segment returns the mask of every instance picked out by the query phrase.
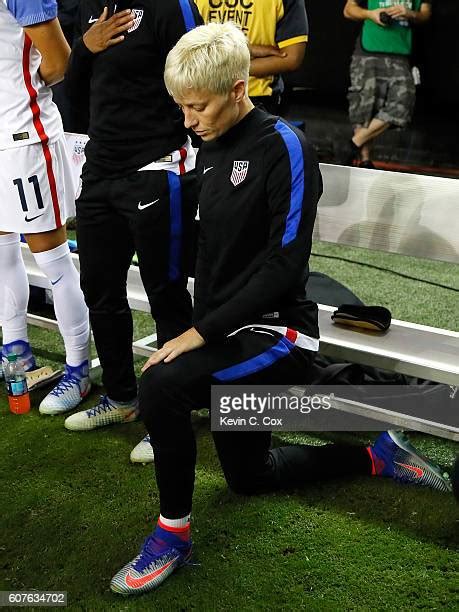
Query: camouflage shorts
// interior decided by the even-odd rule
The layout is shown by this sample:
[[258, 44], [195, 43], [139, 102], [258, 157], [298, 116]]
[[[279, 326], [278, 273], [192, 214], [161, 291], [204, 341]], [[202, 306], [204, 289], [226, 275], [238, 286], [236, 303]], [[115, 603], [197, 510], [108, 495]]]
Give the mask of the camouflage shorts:
[[354, 55], [351, 62], [350, 72], [351, 84], [348, 91], [349, 111], [350, 120], [353, 126], [359, 125], [367, 126], [372, 118], [377, 118], [398, 127], [403, 127], [410, 121], [415, 101], [415, 87], [408, 60], [404, 58], [383, 56], [368, 56]]

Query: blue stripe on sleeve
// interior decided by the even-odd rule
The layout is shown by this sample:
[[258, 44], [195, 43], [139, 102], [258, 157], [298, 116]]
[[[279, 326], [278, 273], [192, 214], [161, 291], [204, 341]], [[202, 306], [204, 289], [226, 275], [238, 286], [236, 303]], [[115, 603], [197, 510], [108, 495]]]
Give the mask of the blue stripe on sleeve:
[[291, 187], [290, 208], [287, 218], [285, 232], [282, 241], [283, 248], [296, 238], [301, 218], [304, 193], [304, 158], [301, 144], [297, 135], [285, 124], [280, 120], [276, 123], [275, 128], [280, 134], [284, 141], [288, 151], [289, 155], [291, 171]]
[[180, 276], [180, 267], [182, 239], [182, 195], [181, 184], [179, 176], [172, 172], [167, 172], [168, 177], [170, 197], [170, 236], [169, 259], [169, 281], [176, 281]]
[[263, 353], [243, 362], [216, 372], [212, 375], [222, 382], [228, 382], [250, 375], [266, 368], [272, 365], [277, 361], [288, 355], [291, 352], [295, 345], [284, 337], [275, 345]]
[[45, 22], [53, 19], [57, 17], [57, 0], [7, 0], [7, 7], [21, 26], [24, 27]]
[[197, 23], [192, 10], [189, 0], [179, 0], [182, 12], [184, 19], [187, 32], [197, 27]]

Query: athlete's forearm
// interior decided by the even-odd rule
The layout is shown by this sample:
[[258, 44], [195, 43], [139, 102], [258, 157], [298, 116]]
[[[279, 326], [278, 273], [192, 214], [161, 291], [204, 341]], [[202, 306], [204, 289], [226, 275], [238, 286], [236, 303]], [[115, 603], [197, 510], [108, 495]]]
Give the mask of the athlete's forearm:
[[62, 80], [66, 70], [70, 54], [70, 48], [65, 38], [57, 18], [47, 22], [30, 26], [24, 28], [26, 34], [30, 39], [35, 47], [39, 50], [42, 56], [42, 60], [39, 71], [42, 78], [47, 85], [52, 85]]
[[58, 63], [55, 61], [42, 61], [39, 70], [40, 75], [43, 80], [47, 85], [51, 86], [56, 84], [62, 81], [64, 77], [65, 73], [66, 65], [64, 62]]

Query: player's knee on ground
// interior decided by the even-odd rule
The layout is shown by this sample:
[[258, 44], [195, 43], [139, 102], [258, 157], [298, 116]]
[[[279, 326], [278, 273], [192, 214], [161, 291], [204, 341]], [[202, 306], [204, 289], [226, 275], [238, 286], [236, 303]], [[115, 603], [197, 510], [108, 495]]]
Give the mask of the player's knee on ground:
[[235, 493], [241, 495], [250, 496], [259, 494], [263, 492], [262, 488], [255, 474], [240, 469], [234, 472], [225, 470], [225, 479], [230, 490]]
[[273, 489], [273, 484], [275, 480], [271, 462], [268, 455], [265, 461], [262, 456], [253, 459], [254, 461], [247, 460], [244, 456], [245, 454], [241, 448], [242, 453], [225, 457], [222, 453], [219, 453], [219, 457], [222, 468], [228, 487], [236, 494], [249, 496], [256, 495]]

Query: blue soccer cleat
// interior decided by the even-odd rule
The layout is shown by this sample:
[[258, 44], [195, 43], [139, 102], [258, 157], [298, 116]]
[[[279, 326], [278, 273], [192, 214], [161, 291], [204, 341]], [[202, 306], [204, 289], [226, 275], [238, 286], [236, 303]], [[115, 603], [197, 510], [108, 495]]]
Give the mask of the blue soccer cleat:
[[443, 492], [450, 492], [452, 489], [448, 474], [441, 471], [440, 467], [418, 452], [405, 436], [401, 432], [389, 431], [381, 434], [369, 449], [372, 461], [372, 474], [382, 476], [390, 477], [397, 481], [408, 484], [416, 484], [430, 487]]
[[89, 365], [87, 359], [81, 365], [73, 367], [66, 364], [64, 374], [52, 391], [44, 398], [40, 404], [39, 409], [40, 414], [47, 415], [56, 415], [65, 413], [77, 407], [89, 393], [91, 386], [91, 382], [89, 376]]
[[192, 553], [192, 543], [189, 537], [189, 528], [171, 531], [164, 529], [158, 525], [150, 536], [146, 538], [139, 555], [121, 569], [111, 580], [110, 587], [112, 591], [124, 595], [140, 594], [157, 588], [175, 570], [188, 563]]

